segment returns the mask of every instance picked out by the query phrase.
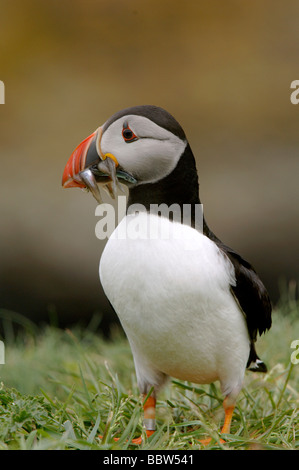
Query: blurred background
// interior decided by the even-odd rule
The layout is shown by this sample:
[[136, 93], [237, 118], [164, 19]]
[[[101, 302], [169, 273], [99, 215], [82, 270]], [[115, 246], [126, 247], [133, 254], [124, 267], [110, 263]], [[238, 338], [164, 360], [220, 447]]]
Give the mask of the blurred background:
[[99, 259], [105, 243], [95, 237], [95, 200], [78, 189], [66, 190], [61, 187], [62, 173], [67, 160], [75, 147], [116, 111], [136, 104], [153, 104], [164, 107], [175, 116], [185, 130], [197, 161], [200, 184], [200, 194], [209, 226], [224, 242], [237, 250], [254, 265], [269, 290], [274, 304], [279, 300], [281, 282], [297, 281], [299, 254], [298, 246], [299, 107], [290, 103], [290, 83], [299, 77], [298, 1], [252, 0], [246, 3], [235, 0], [183, 1], [165, 0], [0, 0], [0, 78], [5, 84], [5, 105], [0, 106], [1, 197], [0, 202], [0, 307], [3, 312], [15, 312], [37, 322], [50, 321], [62, 326], [79, 321], [88, 323], [95, 313], [102, 316], [102, 329], [115, 317], [101, 290], [98, 276]]

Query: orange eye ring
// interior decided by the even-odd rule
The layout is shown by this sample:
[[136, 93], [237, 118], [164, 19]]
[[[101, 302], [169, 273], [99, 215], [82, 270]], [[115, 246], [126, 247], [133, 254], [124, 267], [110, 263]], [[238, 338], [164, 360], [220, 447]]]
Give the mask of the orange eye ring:
[[137, 140], [138, 138], [130, 128], [127, 123], [125, 123], [122, 131], [122, 135], [126, 143], [127, 142], [131, 142]]

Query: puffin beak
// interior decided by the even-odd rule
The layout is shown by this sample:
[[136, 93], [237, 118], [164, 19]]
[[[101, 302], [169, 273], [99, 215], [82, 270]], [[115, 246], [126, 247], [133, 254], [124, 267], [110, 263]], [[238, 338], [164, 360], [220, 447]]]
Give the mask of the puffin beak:
[[66, 165], [63, 173], [62, 182], [62, 186], [66, 188], [76, 187], [83, 188], [87, 187], [83, 180], [80, 176], [80, 172], [86, 169], [85, 168], [94, 164], [100, 163], [100, 157], [97, 150], [98, 145], [97, 144], [98, 136], [101, 137], [102, 132], [102, 128], [100, 127], [88, 137], [79, 144], [73, 152], [70, 157]]
[[99, 188], [97, 183], [101, 183], [103, 188], [107, 190], [109, 194], [114, 199], [116, 195], [117, 187], [122, 190], [121, 186], [119, 185], [118, 178], [130, 184], [136, 184], [137, 180], [131, 175], [119, 167], [119, 164], [115, 156], [111, 153], [102, 154], [101, 146], [101, 142], [103, 130], [101, 126], [77, 146], [71, 155], [64, 169], [62, 180], [62, 185], [65, 189], [74, 187], [81, 188], [87, 188], [92, 194], [99, 204], [103, 202]]

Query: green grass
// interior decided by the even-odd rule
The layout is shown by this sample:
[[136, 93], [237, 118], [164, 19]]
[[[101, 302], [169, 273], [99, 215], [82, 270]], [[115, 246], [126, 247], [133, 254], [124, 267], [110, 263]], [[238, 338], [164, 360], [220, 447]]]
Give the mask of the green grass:
[[[47, 326], [41, 331], [24, 324], [24, 331], [15, 335], [7, 320], [7, 316], [2, 312], [8, 338], [5, 342], [6, 363], [0, 367], [0, 449], [137, 449], [130, 442], [132, 438], [144, 433], [142, 426], [142, 403], [138, 392], [131, 353], [126, 339], [121, 331], [115, 330], [111, 341], [106, 341], [89, 329], [84, 330], [79, 328], [69, 331]], [[174, 380], [159, 394], [157, 405], [157, 431], [138, 448], [155, 450], [170, 449], [192, 450], [201, 448], [198, 440], [210, 434], [214, 439], [206, 449], [299, 449], [299, 366], [290, 362], [292, 340], [299, 339], [299, 310], [296, 301], [286, 300], [274, 313], [272, 330], [258, 340], [258, 351], [269, 367], [268, 374], [247, 372], [243, 390], [240, 394], [232, 421], [231, 434], [226, 436], [225, 444], [219, 443], [219, 430], [223, 421], [222, 397], [217, 383], [203, 386]], [[121, 437], [118, 442], [113, 441], [114, 436]]]

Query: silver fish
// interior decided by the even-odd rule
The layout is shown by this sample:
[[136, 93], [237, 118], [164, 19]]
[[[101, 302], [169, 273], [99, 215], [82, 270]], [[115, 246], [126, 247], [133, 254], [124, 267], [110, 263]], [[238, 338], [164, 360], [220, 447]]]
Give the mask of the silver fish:
[[118, 173], [116, 170], [115, 162], [111, 159], [108, 156], [105, 160], [100, 162], [97, 166], [98, 169], [101, 173], [109, 175], [111, 179], [106, 185], [105, 183], [105, 189], [107, 189], [110, 196], [114, 199], [115, 199], [117, 193], [117, 189], [119, 189], [123, 193], [123, 189], [118, 180]]
[[103, 202], [99, 188], [95, 179], [95, 177], [91, 170], [87, 168], [86, 170], [81, 171], [79, 175], [81, 179], [96, 200], [99, 204], [102, 204]]
[[[124, 192], [122, 187], [119, 182], [118, 178], [122, 179], [132, 184], [136, 184], [137, 180], [131, 175], [123, 170], [117, 170], [115, 163], [111, 158], [107, 157], [106, 159], [101, 161], [93, 168], [93, 172], [96, 168], [96, 175], [100, 177], [104, 177], [104, 182], [99, 183], [102, 188], [107, 191], [111, 198], [115, 199], [118, 189], [122, 192]], [[87, 188], [92, 194], [98, 203], [103, 203], [99, 187], [94, 174], [89, 167], [79, 173], [79, 176]], [[111, 178], [106, 183], [105, 176]]]

